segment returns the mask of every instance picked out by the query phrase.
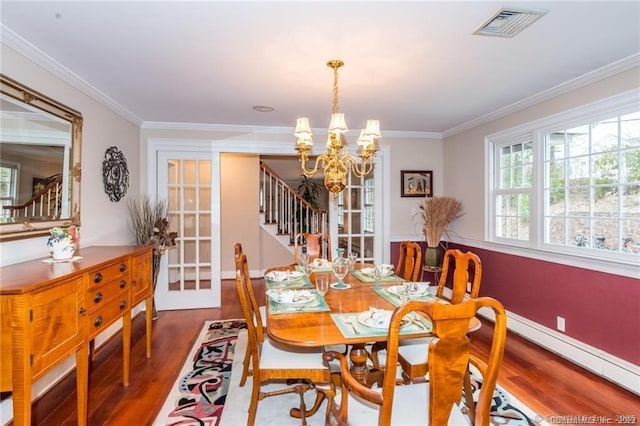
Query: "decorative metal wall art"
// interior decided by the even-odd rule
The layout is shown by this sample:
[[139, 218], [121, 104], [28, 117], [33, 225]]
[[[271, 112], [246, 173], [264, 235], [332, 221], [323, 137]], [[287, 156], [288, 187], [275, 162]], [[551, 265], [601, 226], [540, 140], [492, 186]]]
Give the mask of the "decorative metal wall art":
[[129, 173], [125, 156], [117, 147], [113, 146], [108, 148], [105, 153], [105, 158], [103, 162], [103, 182], [106, 194], [107, 194], [112, 202], [117, 202], [124, 197], [129, 186]]

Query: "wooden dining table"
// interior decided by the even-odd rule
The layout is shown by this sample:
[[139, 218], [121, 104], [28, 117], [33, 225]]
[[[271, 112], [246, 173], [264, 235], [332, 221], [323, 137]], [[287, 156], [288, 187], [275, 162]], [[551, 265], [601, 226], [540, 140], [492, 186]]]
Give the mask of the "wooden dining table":
[[[397, 284], [403, 280], [393, 275], [393, 280], [383, 278], [378, 282], [363, 282], [350, 272], [343, 281], [352, 287], [345, 289], [335, 289], [330, 287], [324, 298], [330, 310], [322, 312], [304, 312], [276, 313], [271, 312], [267, 308], [267, 333], [275, 341], [298, 347], [324, 347], [334, 345], [346, 345], [349, 349], [349, 356], [351, 363], [351, 371], [355, 378], [367, 386], [371, 386], [375, 383], [381, 383], [383, 375], [381, 371], [371, 368], [367, 365], [368, 355], [364, 345], [376, 342], [382, 342], [387, 340], [387, 333], [372, 335], [365, 333], [353, 335], [346, 337], [332, 318], [332, 314], [359, 313], [368, 311], [372, 308], [392, 310], [396, 307], [378, 293], [376, 288]], [[331, 270], [312, 272], [309, 276], [309, 281], [314, 284], [316, 276], [322, 274], [327, 275], [332, 284], [338, 281]], [[412, 332], [410, 337], [428, 337], [432, 335], [429, 329], [422, 332]], [[371, 267], [371, 265], [359, 264], [355, 268]], [[290, 266], [294, 269], [295, 265]]]

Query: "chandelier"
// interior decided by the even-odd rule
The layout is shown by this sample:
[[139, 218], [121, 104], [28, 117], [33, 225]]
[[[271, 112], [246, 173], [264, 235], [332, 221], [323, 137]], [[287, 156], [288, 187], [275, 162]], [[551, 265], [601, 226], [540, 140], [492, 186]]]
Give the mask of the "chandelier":
[[365, 129], [361, 130], [357, 143], [361, 149], [357, 159], [346, 150], [345, 134], [348, 130], [343, 113], [338, 113], [338, 69], [345, 64], [340, 60], [330, 60], [326, 65], [333, 69], [334, 75], [332, 112], [327, 141], [326, 150], [316, 158], [314, 167], [310, 170], [306, 168], [306, 163], [309, 158], [311, 149], [313, 145], [312, 134], [308, 117], [298, 118], [294, 134], [297, 138], [296, 149], [299, 154], [302, 172], [307, 177], [312, 177], [317, 171], [321, 163], [325, 175], [324, 182], [327, 189], [334, 194], [340, 192], [346, 187], [347, 173], [352, 172], [358, 177], [367, 176], [373, 169], [373, 160], [377, 151], [376, 140], [381, 137], [378, 120], [368, 120]]

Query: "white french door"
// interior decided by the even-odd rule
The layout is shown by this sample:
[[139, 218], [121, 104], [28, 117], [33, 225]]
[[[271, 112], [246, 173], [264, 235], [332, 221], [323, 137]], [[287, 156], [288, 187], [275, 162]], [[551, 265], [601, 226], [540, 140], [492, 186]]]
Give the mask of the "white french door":
[[348, 175], [347, 184], [344, 190], [334, 196], [330, 194], [330, 230], [331, 240], [334, 241], [332, 257], [336, 256], [335, 250], [340, 247], [345, 249], [345, 256], [352, 252], [356, 254], [359, 262], [372, 263], [389, 262], [389, 253], [383, 249], [388, 243], [386, 238], [388, 226], [388, 202], [384, 203], [384, 193], [388, 194], [389, 183], [382, 177], [389, 174], [380, 160], [376, 159], [375, 167], [372, 173], [364, 177], [357, 177], [352, 174]]
[[160, 272], [155, 294], [157, 310], [165, 310], [219, 307], [221, 303], [220, 296], [220, 255], [219, 251], [220, 241], [220, 153], [214, 152], [158, 151], [156, 168], [157, 174], [157, 198], [168, 200], [168, 216], [171, 231], [177, 232], [176, 246], [170, 247], [162, 258]]

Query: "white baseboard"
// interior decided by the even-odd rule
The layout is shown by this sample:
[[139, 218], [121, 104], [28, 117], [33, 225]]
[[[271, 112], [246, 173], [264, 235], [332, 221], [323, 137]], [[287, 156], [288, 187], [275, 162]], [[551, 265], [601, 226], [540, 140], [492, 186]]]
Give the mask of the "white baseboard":
[[[606, 352], [546, 327], [513, 313], [507, 312], [507, 322], [509, 330], [519, 335], [600, 376], [640, 396], [640, 367]], [[485, 318], [492, 320], [494, 319], [493, 311], [484, 308], [480, 313]]]

